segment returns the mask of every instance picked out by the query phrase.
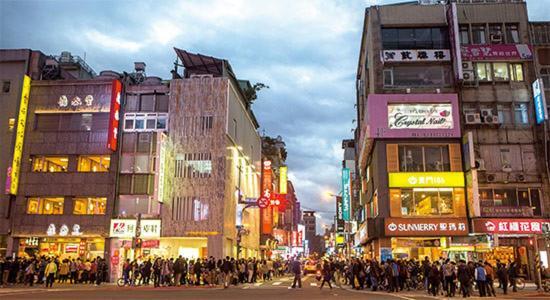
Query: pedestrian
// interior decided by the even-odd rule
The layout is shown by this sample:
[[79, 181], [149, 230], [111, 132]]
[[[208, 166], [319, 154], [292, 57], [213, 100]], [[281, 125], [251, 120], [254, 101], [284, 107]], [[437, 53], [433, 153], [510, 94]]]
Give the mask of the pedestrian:
[[480, 297], [485, 297], [486, 295], [486, 272], [481, 262], [480, 262], [476, 264], [475, 273], [475, 278]]
[[56, 265], [54, 260], [52, 259], [46, 265], [44, 273], [46, 277], [46, 287], [50, 287], [50, 289], [53, 285], [54, 280], [57, 272], [57, 265]]
[[322, 281], [320, 287], [321, 290], [326, 282], [331, 290], [332, 290], [331, 279], [331, 267], [328, 261], [325, 260], [323, 263], [322, 272]]
[[509, 282], [508, 275], [508, 271], [505, 263], [500, 263], [500, 261], [497, 265], [497, 275], [499, 280], [499, 284], [500, 286], [503, 290], [504, 295], [507, 295], [507, 291]]
[[25, 285], [28, 284], [30, 285], [28, 286], [33, 286], [35, 273], [36, 272], [36, 268], [35, 263], [33, 258], [29, 263], [25, 270]]
[[224, 289], [228, 288], [231, 283], [231, 277], [232, 267], [231, 262], [229, 256], [227, 256], [223, 261], [221, 270], [224, 276]]
[[456, 275], [456, 267], [455, 262], [452, 262], [448, 259], [445, 264], [443, 268], [445, 287], [446, 296], [449, 297], [454, 297], [456, 289], [455, 283]]
[[457, 270], [457, 278], [460, 284], [460, 290], [463, 296], [463, 298], [469, 297], [470, 296], [470, 292], [469, 285], [472, 279], [469, 271], [465, 261], [460, 259], [459, 264]]
[[442, 276], [439, 268], [440, 264], [438, 260], [432, 264], [429, 275], [429, 282], [431, 289], [431, 293], [434, 297], [437, 296], [439, 287], [441, 283]]
[[69, 274], [69, 264], [67, 260], [68, 259], [64, 259], [59, 266], [59, 281], [60, 283], [64, 283], [67, 281]]
[[302, 284], [301, 277], [302, 271], [301, 264], [299, 260], [295, 258], [291, 263], [289, 267], [290, 267], [293, 274], [294, 274], [294, 278], [292, 288], [291, 286], [292, 289], [296, 288], [297, 282], [299, 288], [302, 288]]
[[508, 268], [508, 276], [510, 283], [513, 292], [517, 292], [517, 277], [519, 273], [518, 267], [518, 263], [515, 261], [514, 262], [510, 262], [510, 264]]
[[490, 263], [486, 261], [484, 264], [484, 268], [486, 273], [486, 289], [488, 296], [492, 296], [496, 297], [496, 293], [493, 285], [494, 283], [495, 272], [493, 267]]

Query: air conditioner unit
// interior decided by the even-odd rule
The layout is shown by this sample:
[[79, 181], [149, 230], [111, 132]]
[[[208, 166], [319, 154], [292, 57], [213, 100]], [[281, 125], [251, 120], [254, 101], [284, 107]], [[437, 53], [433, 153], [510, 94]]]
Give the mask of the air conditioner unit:
[[465, 116], [465, 123], [468, 124], [481, 124], [481, 117], [479, 113], [466, 113]]
[[490, 38], [491, 42], [495, 43], [499, 43], [502, 42], [502, 35], [500, 34], [491, 34]]
[[463, 80], [466, 82], [474, 82], [475, 80], [475, 74], [473, 70], [464, 70], [463, 73]]
[[485, 163], [484, 159], [478, 158], [476, 158], [475, 161], [475, 165], [478, 171], [486, 171]]
[[526, 178], [524, 174], [520, 173], [518, 174], [516, 174], [516, 180], [519, 182], [525, 182], [526, 180]]
[[486, 174], [486, 176], [485, 177], [487, 182], [495, 182], [496, 180], [496, 175], [494, 174]]
[[512, 172], [512, 168], [510, 164], [503, 164], [502, 169], [502, 171], [508, 173]]
[[481, 109], [481, 118], [484, 124], [498, 124], [500, 123], [498, 117], [498, 116], [493, 113], [493, 109], [489, 108], [484, 108], [486, 109]]
[[474, 70], [473, 63], [472, 61], [463, 61], [462, 63], [462, 67], [464, 71], [470, 70], [472, 71]]

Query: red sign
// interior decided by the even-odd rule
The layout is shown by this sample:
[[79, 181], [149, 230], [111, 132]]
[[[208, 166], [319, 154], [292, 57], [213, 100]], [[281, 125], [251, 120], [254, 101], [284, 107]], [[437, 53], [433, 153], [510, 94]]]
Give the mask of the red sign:
[[142, 248], [159, 248], [160, 244], [160, 241], [158, 240], [143, 240], [142, 243]]
[[542, 234], [542, 224], [546, 221], [541, 219], [474, 219], [473, 225], [475, 233], [482, 233], [505, 234]]
[[283, 246], [288, 244], [287, 233], [285, 230], [279, 229], [274, 229], [273, 231], [273, 235], [276, 240], [277, 240], [279, 245]]
[[446, 218], [442, 219], [426, 218], [387, 218], [385, 221], [385, 236], [453, 236], [468, 235], [467, 218]]
[[461, 53], [462, 58], [467, 61], [481, 61], [488, 60], [492, 61], [497, 60], [529, 60], [533, 59], [533, 51], [531, 45], [525, 44], [496, 44], [494, 45], [465, 45], [461, 46]]
[[269, 199], [264, 196], [263, 196], [259, 198], [258, 197], [257, 203], [258, 207], [262, 209], [267, 208], [269, 205]]
[[262, 233], [265, 234], [271, 234], [273, 229], [273, 212], [272, 207], [267, 207], [262, 209], [261, 208], [262, 220]]
[[84, 256], [86, 251], [86, 242], [85, 240], [81, 240], [79, 244], [78, 253], [79, 256]]
[[[262, 172], [262, 189], [264, 192], [262, 197], [265, 197], [267, 201], [267, 204], [263, 204], [264, 208], [260, 207], [262, 216], [262, 234], [271, 234], [273, 227], [273, 211], [272, 207], [269, 207], [269, 201], [272, 190], [273, 181], [272, 174], [271, 161], [267, 160], [263, 161]], [[257, 204], [260, 205], [260, 203]]]
[[118, 132], [120, 116], [120, 112], [121, 100], [120, 100], [122, 89], [122, 83], [118, 80], [113, 80], [112, 87], [111, 100], [111, 104], [109, 122], [109, 128], [108, 137], [107, 148], [113, 150], [111, 151], [116, 151], [117, 147], [118, 137]]

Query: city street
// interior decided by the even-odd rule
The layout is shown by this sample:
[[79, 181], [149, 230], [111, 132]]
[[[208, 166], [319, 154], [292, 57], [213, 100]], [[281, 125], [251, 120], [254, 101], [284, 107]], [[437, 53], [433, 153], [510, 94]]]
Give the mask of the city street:
[[[423, 292], [402, 292], [398, 294], [391, 294], [384, 292], [376, 292], [351, 290], [348, 286], [342, 289], [335, 287], [331, 290], [326, 287], [319, 291], [320, 283], [310, 274], [303, 279], [303, 289], [288, 289], [292, 284], [292, 277], [287, 276], [268, 282], [235, 286], [225, 289], [218, 287], [165, 287], [161, 288], [145, 287], [126, 287], [122, 288], [112, 285], [105, 285], [98, 287], [87, 285], [72, 286], [68, 285], [57, 285], [50, 289], [46, 289], [41, 286], [37, 286], [32, 288], [22, 287], [0, 289], [0, 299], [95, 299], [99, 298], [108, 299], [227, 299], [305, 299], [383, 299], [391, 300], [396, 299], [446, 299], [442, 297], [430, 297]], [[546, 299], [550, 297], [537, 292], [532, 288], [526, 288], [526, 290], [506, 297], [496, 297], [500, 299]], [[480, 297], [471, 297], [475, 299]]]

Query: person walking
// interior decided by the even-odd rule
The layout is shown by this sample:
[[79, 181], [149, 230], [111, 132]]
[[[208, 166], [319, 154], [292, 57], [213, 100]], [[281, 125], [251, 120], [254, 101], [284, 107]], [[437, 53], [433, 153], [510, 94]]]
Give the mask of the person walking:
[[302, 283], [301, 278], [302, 270], [300, 261], [298, 259], [294, 259], [293, 261], [292, 259], [291, 265], [290, 267], [292, 272], [294, 275], [294, 279], [292, 287], [291, 286], [292, 289], [296, 288], [296, 284], [298, 283], [298, 287], [301, 288], [302, 288]]
[[480, 297], [485, 297], [486, 295], [486, 272], [484, 268], [481, 263], [476, 264], [475, 273], [475, 278]]
[[48, 262], [47, 264], [44, 273], [46, 277], [46, 287], [50, 287], [50, 289], [53, 285], [54, 280], [57, 272], [57, 265], [56, 265], [54, 260], [53, 259]]
[[332, 277], [330, 264], [326, 260], [323, 262], [322, 273], [322, 281], [320, 287], [321, 290], [326, 282], [331, 290], [332, 290], [332, 286], [330, 280], [331, 282], [331, 277]]
[[496, 293], [493, 285], [494, 283], [495, 272], [493, 267], [490, 263], [486, 261], [484, 265], [484, 267], [486, 274], [486, 289], [488, 296], [492, 296], [496, 297]]
[[228, 288], [231, 283], [231, 277], [232, 267], [231, 262], [229, 256], [227, 256], [223, 261], [221, 270], [223, 273], [224, 285], [224, 289]]
[[450, 260], [447, 260], [446, 264], [445, 264], [443, 269], [445, 286], [446, 296], [449, 297], [454, 297], [456, 290], [455, 280], [456, 278], [456, 267], [455, 262], [451, 262]]
[[442, 275], [440, 271], [440, 265], [439, 261], [435, 261], [432, 265], [429, 275], [429, 282], [431, 289], [430, 288], [431, 293], [434, 297], [437, 296], [439, 287], [441, 283], [442, 277]]
[[498, 263], [497, 266], [497, 275], [499, 280], [500, 286], [503, 290], [504, 295], [507, 295], [508, 286], [509, 282], [508, 275], [508, 271], [505, 263]]
[[457, 277], [460, 284], [460, 290], [462, 294], [463, 298], [469, 297], [470, 295], [470, 290], [469, 286], [472, 279], [469, 271], [465, 261], [460, 259], [459, 264], [457, 270]]

